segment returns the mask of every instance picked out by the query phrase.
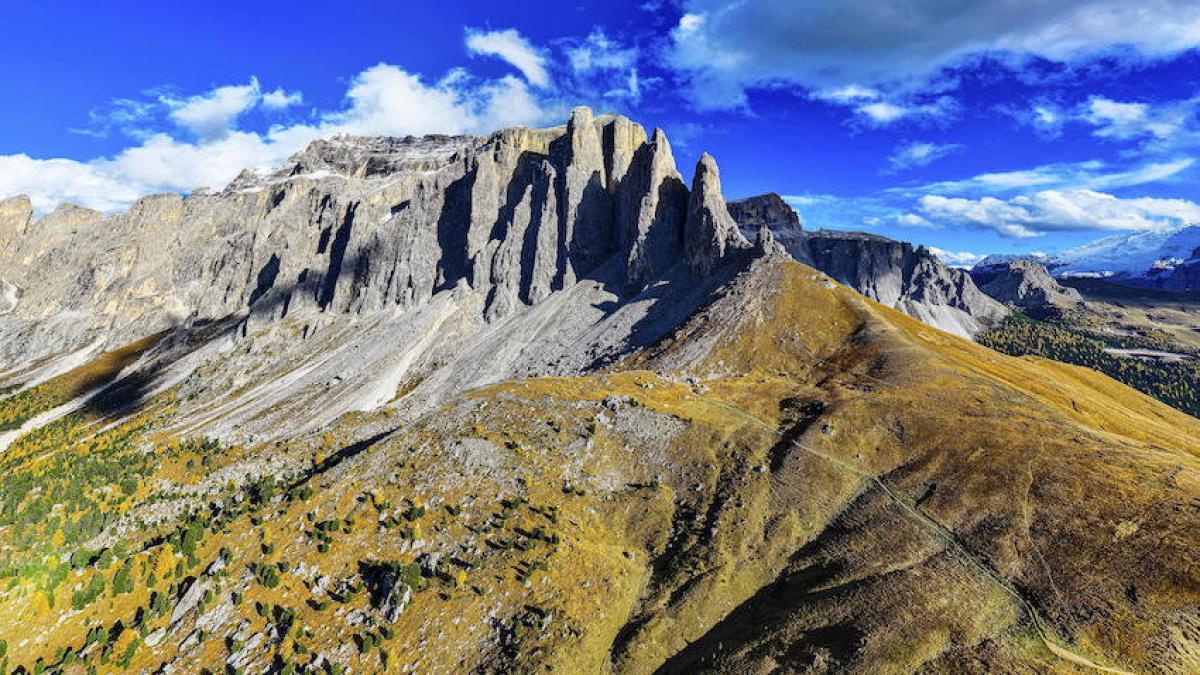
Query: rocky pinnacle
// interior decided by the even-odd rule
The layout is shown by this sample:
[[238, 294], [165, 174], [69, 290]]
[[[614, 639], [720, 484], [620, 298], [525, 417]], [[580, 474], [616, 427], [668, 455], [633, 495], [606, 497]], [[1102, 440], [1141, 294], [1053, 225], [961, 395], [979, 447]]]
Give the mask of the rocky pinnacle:
[[692, 271], [701, 276], [707, 276], [731, 250], [749, 248], [749, 244], [730, 215], [721, 192], [719, 172], [714, 158], [707, 153], [703, 153], [695, 169], [684, 229], [684, 246], [686, 259]]

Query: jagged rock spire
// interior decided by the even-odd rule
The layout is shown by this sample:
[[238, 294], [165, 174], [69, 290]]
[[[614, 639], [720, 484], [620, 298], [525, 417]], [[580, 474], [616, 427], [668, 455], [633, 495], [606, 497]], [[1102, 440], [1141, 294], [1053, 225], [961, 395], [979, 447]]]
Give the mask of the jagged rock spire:
[[677, 262], [682, 251], [683, 229], [687, 206], [687, 189], [677, 169], [669, 142], [661, 129], [655, 129], [649, 142], [642, 145], [635, 153], [620, 189], [617, 213], [618, 225], [622, 233], [622, 243], [626, 268], [626, 288], [634, 292], [639, 291], [654, 278]]
[[759, 256], [774, 255], [784, 255], [790, 257], [786, 249], [783, 245], [776, 241], [774, 235], [768, 226], [764, 225], [759, 226], [754, 246], [755, 254]]
[[708, 276], [730, 250], [749, 248], [749, 243], [738, 229], [726, 206], [721, 190], [719, 171], [714, 158], [707, 153], [703, 153], [696, 166], [684, 230], [684, 246], [686, 259], [693, 272], [702, 276]]

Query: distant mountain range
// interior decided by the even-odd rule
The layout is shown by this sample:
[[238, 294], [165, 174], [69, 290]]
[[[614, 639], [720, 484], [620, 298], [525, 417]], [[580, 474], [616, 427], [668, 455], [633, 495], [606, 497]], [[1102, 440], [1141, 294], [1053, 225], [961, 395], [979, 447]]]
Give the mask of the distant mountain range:
[[1019, 260], [1029, 260], [1043, 264], [1057, 277], [1096, 277], [1129, 286], [1175, 291], [1200, 291], [1200, 225], [1187, 225], [1176, 228], [1146, 231], [1109, 236], [1090, 243], [1055, 254], [1010, 255], [1006, 254], [988, 256], [975, 265], [971, 273], [977, 276]]

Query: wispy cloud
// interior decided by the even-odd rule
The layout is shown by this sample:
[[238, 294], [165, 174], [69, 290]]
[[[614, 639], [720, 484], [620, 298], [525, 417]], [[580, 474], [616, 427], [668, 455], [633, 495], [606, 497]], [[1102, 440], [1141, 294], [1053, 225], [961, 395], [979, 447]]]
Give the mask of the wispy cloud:
[[636, 102], [640, 100], [643, 87], [647, 85], [638, 67], [640, 51], [635, 45], [624, 43], [608, 35], [604, 30], [596, 28], [583, 39], [568, 39], [563, 41], [565, 54], [575, 89], [585, 96], [590, 93], [608, 99], [620, 99]]
[[837, 106], [848, 108], [854, 111], [858, 122], [872, 127], [885, 127], [902, 120], [912, 120], [924, 122], [946, 120], [954, 115], [958, 108], [957, 102], [949, 96], [917, 97], [912, 95], [887, 97], [877, 89], [853, 84], [813, 93], [812, 98]]
[[1064, 188], [1113, 189], [1141, 185], [1170, 179], [1195, 165], [1195, 160], [1189, 157], [1180, 157], [1162, 162], [1150, 161], [1117, 168], [1102, 160], [1067, 163], [1052, 163], [1028, 169], [980, 174], [967, 179], [943, 181], [915, 187], [891, 188], [888, 193], [913, 196], [935, 193], [959, 195], [964, 194], [1008, 194], [1033, 189]]
[[218, 87], [204, 94], [190, 97], [182, 100], [166, 97], [159, 99], [170, 108], [170, 118], [177, 124], [193, 133], [202, 140], [213, 140], [225, 137], [232, 131], [233, 124], [239, 116], [257, 104], [261, 99], [261, 92], [258, 80], [252, 77], [247, 85], [232, 85]]
[[911, 142], [897, 147], [888, 158], [891, 171], [896, 172], [916, 167], [926, 166], [937, 160], [961, 150], [963, 145], [955, 143], [940, 144], [929, 142]]
[[530, 85], [543, 89], [549, 87], [551, 83], [545, 55], [514, 29], [495, 31], [480, 31], [469, 28], [465, 30], [465, 41], [467, 49], [473, 54], [498, 57], [515, 67]]
[[1200, 96], [1174, 101], [1152, 101], [1118, 100], [1098, 95], [1093, 95], [1073, 105], [1064, 105], [1043, 99], [1037, 100], [1028, 108], [1005, 107], [1004, 112], [1048, 137], [1058, 137], [1068, 126], [1083, 127], [1097, 138], [1133, 144], [1150, 153], [1176, 152], [1185, 149], [1200, 146]]

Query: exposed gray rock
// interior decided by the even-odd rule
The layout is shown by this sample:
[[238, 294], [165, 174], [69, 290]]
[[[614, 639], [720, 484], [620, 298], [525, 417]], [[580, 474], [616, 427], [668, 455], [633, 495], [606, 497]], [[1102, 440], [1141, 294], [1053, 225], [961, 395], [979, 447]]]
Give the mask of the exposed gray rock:
[[756, 256], [777, 255], [781, 255], [790, 256], [784, 246], [775, 240], [774, 236], [770, 228], [763, 224], [758, 230], [755, 241], [754, 248]]
[[[1048, 272], [1042, 264], [1030, 260], [1020, 259], [999, 267], [989, 267], [985, 276], [980, 276], [985, 281], [980, 284], [980, 289], [989, 296], [1010, 306], [1030, 310], [1054, 308], [1065, 309], [1080, 305], [1084, 301], [1077, 290], [1061, 286]], [[976, 272], [972, 271], [972, 277], [976, 277]]]
[[806, 236], [798, 214], [776, 193], [767, 193], [755, 197], [729, 202], [728, 210], [746, 236], [765, 227], [771, 231], [775, 240], [784, 247], [791, 256], [799, 262], [811, 265], [812, 263]]
[[128, 395], [139, 399], [178, 386], [183, 418], [218, 420], [205, 427], [210, 436], [249, 442], [281, 434], [279, 419], [313, 430], [344, 413], [394, 404], [413, 417], [463, 390], [514, 377], [577, 374], [660, 338], [700, 304], [731, 268], [749, 259], [750, 248], [728, 217], [711, 157], [698, 170], [689, 266], [685, 252], [689, 197], [664, 133], [647, 140], [644, 128], [625, 118], [576, 109], [566, 125], [545, 129], [508, 128], [485, 137], [439, 136], [396, 138], [339, 136], [316, 141], [272, 172], [245, 171], [223, 189], [144, 197], [125, 213], [106, 215], [65, 205], [37, 219], [25, 199], [4, 201], [2, 232], [12, 235], [0, 255], [0, 385], [42, 379], [90, 360], [95, 354], [160, 332], [169, 336], [136, 366], [154, 375]]
[[688, 202], [688, 191], [677, 169], [668, 140], [661, 129], [655, 129], [651, 140], [640, 147], [630, 160], [630, 165], [618, 190], [617, 220], [622, 229], [621, 238], [626, 267], [625, 280], [627, 289], [636, 292], [679, 261], [683, 250], [683, 232]]
[[[627, 268], [628, 289], [635, 292], [679, 263], [688, 196], [663, 133], [648, 142], [642, 127], [620, 116], [594, 116], [587, 108], [577, 108], [564, 128], [502, 130], [488, 137], [369, 138], [342, 136], [318, 140], [267, 175], [246, 171], [220, 192], [201, 190], [186, 198], [171, 194], [142, 198], [127, 212], [109, 216], [67, 205], [34, 220], [28, 198], [12, 198], [0, 204], [0, 265], [5, 309], [18, 288], [29, 311], [0, 325], [0, 362], [19, 364], [93, 343], [111, 347], [169, 328], [246, 313], [248, 330], [290, 316], [336, 313], [364, 314], [389, 309], [407, 310], [427, 303], [434, 295], [463, 285], [483, 298], [482, 316], [493, 323], [593, 275], [607, 261], [618, 256]], [[692, 249], [697, 271], [707, 273], [726, 247], [728, 221], [717, 214], [710, 218], [708, 240], [717, 250], [706, 259], [702, 245]], [[721, 204], [720, 195], [707, 188], [698, 204]]]
[[684, 230], [684, 250], [689, 267], [695, 273], [702, 276], [708, 276], [725, 256], [732, 250], [749, 248], [749, 244], [730, 215], [721, 192], [719, 172], [715, 160], [707, 153], [703, 153], [696, 166]]
[[12, 241], [24, 235], [32, 219], [33, 211], [31, 201], [27, 195], [19, 195], [0, 201], [0, 254], [4, 251]]

